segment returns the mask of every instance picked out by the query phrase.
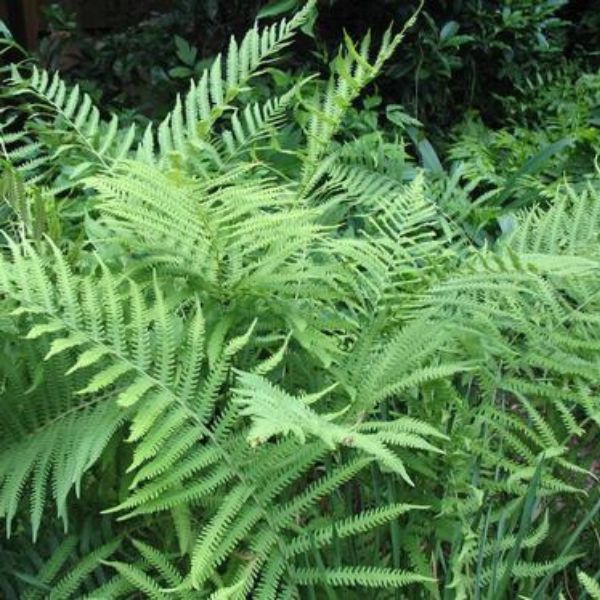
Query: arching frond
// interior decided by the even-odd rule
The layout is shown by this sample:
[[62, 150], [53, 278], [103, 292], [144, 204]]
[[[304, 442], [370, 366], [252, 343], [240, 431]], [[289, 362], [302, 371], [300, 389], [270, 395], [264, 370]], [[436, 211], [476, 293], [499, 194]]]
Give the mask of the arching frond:
[[[178, 96], [174, 108], [161, 123], [156, 132], [149, 126], [137, 151], [138, 159], [148, 161], [163, 161], [175, 154], [180, 161], [196, 148], [202, 149], [203, 143], [212, 131], [213, 123], [229, 109], [236, 96], [246, 87], [248, 82], [265, 64], [290, 43], [292, 36], [305, 21], [314, 8], [315, 1], [311, 0], [291, 18], [259, 30], [257, 23], [238, 43], [232, 36], [226, 56], [218, 55], [210, 67], [205, 70], [197, 82], [192, 81], [188, 92], [183, 99]], [[246, 116], [245, 123], [251, 133], [255, 120], [266, 122], [270, 118], [265, 111], [259, 118], [255, 115]], [[234, 118], [232, 126], [239, 143], [244, 138], [239, 120]], [[271, 112], [272, 108], [268, 107], [264, 110]]]

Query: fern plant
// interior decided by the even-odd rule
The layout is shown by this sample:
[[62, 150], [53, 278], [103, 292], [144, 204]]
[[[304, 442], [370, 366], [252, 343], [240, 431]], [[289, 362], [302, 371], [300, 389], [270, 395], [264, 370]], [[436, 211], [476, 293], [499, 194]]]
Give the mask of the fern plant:
[[[386, 34], [373, 57], [369, 36], [358, 45], [347, 39], [327, 83], [299, 85], [263, 106], [234, 104], [250, 79], [287, 44], [314, 6], [310, 3], [288, 22], [252, 30], [212, 64], [161, 124], [149, 127], [139, 139], [133, 129], [120, 130], [116, 116], [104, 123], [89, 98], [39, 68], [15, 67], [3, 94], [31, 118], [22, 130], [4, 133], [2, 194], [7, 207], [0, 257], [0, 414], [0, 508], [12, 554], [27, 553], [29, 536], [42, 549], [58, 518], [67, 532], [38, 574], [11, 571], [0, 582], [17, 598], [29, 583], [41, 596], [271, 598], [364, 596], [367, 587], [380, 597], [502, 598], [531, 593], [581, 561], [574, 538], [564, 552], [552, 553], [550, 524], [565, 501], [585, 512], [583, 498], [590, 473], [580, 456], [598, 433], [598, 243], [600, 204], [595, 178], [586, 190], [558, 189], [551, 210], [532, 209], [516, 215], [514, 232], [486, 247], [473, 243], [462, 218], [438, 200], [423, 172], [406, 182], [377, 165], [365, 140], [345, 142], [340, 132], [346, 112], [398, 47], [403, 34]], [[109, 523], [95, 551], [75, 565], [75, 547], [91, 524]], [[301, 143], [284, 133], [293, 113], [300, 114]]]

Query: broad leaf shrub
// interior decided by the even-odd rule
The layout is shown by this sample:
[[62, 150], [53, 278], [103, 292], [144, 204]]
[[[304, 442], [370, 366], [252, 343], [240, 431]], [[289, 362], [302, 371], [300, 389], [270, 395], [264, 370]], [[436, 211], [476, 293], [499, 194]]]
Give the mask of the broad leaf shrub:
[[2, 246], [0, 261], [0, 509], [6, 541], [0, 549], [0, 588], [6, 598], [365, 598], [544, 598], [578, 590], [597, 595], [597, 527], [600, 504], [594, 472], [598, 449], [600, 344], [600, 199], [594, 166], [580, 182], [551, 187], [546, 206], [516, 210], [507, 234], [481, 243], [452, 201], [453, 184], [440, 185], [408, 160], [380, 161], [395, 144], [375, 135], [350, 139], [341, 130], [355, 100], [386, 64], [403, 36], [387, 32], [381, 40], [345, 41], [325, 83], [302, 82], [262, 104], [240, 104], [240, 95], [292, 39], [313, 8], [310, 3], [288, 21], [252, 30], [229, 46], [175, 103], [165, 120], [140, 132], [104, 116], [88, 95], [39, 67], [12, 65], [3, 89]]

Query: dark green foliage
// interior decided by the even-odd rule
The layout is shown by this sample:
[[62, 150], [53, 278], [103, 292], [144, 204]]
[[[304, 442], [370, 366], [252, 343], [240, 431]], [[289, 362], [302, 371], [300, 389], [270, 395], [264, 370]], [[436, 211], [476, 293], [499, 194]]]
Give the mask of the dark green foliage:
[[[80, 84], [104, 107], [159, 118], [168, 110], [175, 93], [184, 90], [190, 77], [199, 75], [207, 63], [206, 59], [220, 51], [231, 35], [240, 36], [249, 28], [261, 1], [240, 0], [223, 2], [219, 0], [178, 0], [171, 3], [171, 10], [156, 11], [153, 2], [121, 3], [122, 14], [115, 14], [107, 7], [100, 5], [95, 10], [109, 17], [116, 27], [108, 32], [99, 28], [93, 21], [86, 23], [87, 28], [84, 32], [80, 21], [81, 13], [68, 10], [82, 2], [60, 3], [48, 3], [44, 12], [48, 33], [41, 41], [39, 51], [42, 62], [49, 70], [60, 69]], [[88, 3], [87, 10], [95, 8]]]
[[[597, 40], [599, 6], [597, 0], [579, 3], [567, 0], [521, 0], [517, 2], [468, 0], [435, 2], [425, 0], [419, 27], [409, 34], [401, 52], [391, 60], [378, 82], [386, 101], [400, 104], [425, 123], [430, 130], [447, 129], [468, 109], [478, 110], [488, 122], [497, 126], [504, 123], [501, 98], [512, 94], [515, 88], [557, 66], [565, 55], [585, 63], [588, 68], [598, 67]], [[206, 57], [213, 56], [226, 45], [231, 34], [239, 36], [251, 25], [255, 17], [266, 20], [292, 14], [304, 4], [304, 0], [284, 0], [244, 2], [191, 0], [177, 0], [170, 11], [156, 12], [137, 6], [132, 12], [121, 15], [120, 20], [127, 29], [106, 35], [80, 32], [76, 24], [76, 15], [68, 15], [56, 2], [48, 12], [51, 34], [43, 42], [41, 52], [48, 67], [63, 66], [77, 81], [88, 80], [96, 98], [120, 108], [126, 107], [155, 116], [163, 114], [175, 93], [182, 90], [188, 78], [206, 66]], [[370, 29], [380, 36], [391, 22], [405, 22], [419, 6], [419, 1], [379, 0], [370, 4], [367, 17], [362, 4], [348, 0], [319, 0], [317, 15], [302, 27], [308, 36], [300, 40], [299, 57], [290, 57], [289, 66], [309, 72], [326, 68], [326, 63], [334, 57], [345, 30], [355, 39], [362, 37]], [[95, 80], [102, 80], [102, 86], [94, 85]], [[257, 88], [253, 92], [261, 94], [265, 91]], [[151, 49], [162, 48], [158, 55]]]

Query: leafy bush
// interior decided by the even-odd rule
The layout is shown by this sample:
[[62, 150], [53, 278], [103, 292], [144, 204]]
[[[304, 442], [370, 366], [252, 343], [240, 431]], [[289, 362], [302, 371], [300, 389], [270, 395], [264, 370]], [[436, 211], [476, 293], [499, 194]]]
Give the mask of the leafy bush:
[[[165, 119], [142, 130], [114, 116], [105, 119], [88, 94], [34, 64], [12, 65], [3, 90], [2, 170], [3, 238], [0, 259], [0, 512], [9, 541], [1, 550], [0, 587], [7, 598], [128, 597], [301, 598], [374, 596], [381, 598], [542, 598], [581, 589], [596, 594], [595, 530], [600, 502], [594, 473], [599, 421], [600, 301], [598, 297], [600, 210], [599, 174], [591, 169], [569, 183], [543, 186], [547, 205], [512, 211], [508, 232], [485, 243], [472, 233], [478, 226], [462, 208], [461, 175], [480, 188], [482, 177], [467, 165], [446, 175], [419, 169], [393, 133], [381, 131], [379, 115], [356, 111], [356, 100], [391, 59], [405, 32], [356, 43], [346, 38], [326, 81], [298, 80], [281, 95], [247, 104], [248, 90], [311, 16], [312, 2], [289, 20], [249, 31], [188, 85]], [[387, 107], [388, 118], [403, 130], [416, 125], [399, 107]]]

